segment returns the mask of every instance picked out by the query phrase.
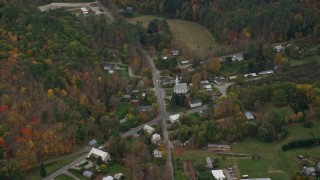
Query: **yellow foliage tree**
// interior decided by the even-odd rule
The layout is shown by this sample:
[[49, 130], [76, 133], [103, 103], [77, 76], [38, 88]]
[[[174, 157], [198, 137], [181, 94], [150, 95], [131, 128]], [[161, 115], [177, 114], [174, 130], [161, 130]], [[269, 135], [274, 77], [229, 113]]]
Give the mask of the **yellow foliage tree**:
[[52, 89], [49, 89], [47, 92], [48, 97], [53, 97], [54, 95], [54, 93]]

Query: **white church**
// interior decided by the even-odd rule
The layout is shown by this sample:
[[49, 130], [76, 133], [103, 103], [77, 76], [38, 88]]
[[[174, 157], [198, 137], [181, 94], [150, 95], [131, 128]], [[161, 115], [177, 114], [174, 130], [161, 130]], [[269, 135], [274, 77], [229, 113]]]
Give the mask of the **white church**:
[[176, 75], [176, 80], [174, 88], [174, 92], [178, 94], [184, 94], [188, 92], [188, 87], [187, 83], [179, 83], [178, 75], [177, 77]]

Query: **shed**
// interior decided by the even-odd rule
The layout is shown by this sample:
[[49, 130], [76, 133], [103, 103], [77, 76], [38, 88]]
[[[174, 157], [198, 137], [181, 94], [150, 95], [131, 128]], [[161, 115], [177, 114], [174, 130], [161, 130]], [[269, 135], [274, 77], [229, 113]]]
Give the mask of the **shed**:
[[98, 140], [94, 139], [92, 140], [88, 143], [89, 148], [90, 147], [95, 147], [93, 146], [97, 145], [97, 141]]
[[93, 173], [94, 172], [89, 171], [85, 171], [81, 174], [84, 174], [82, 175], [90, 179], [92, 177]]

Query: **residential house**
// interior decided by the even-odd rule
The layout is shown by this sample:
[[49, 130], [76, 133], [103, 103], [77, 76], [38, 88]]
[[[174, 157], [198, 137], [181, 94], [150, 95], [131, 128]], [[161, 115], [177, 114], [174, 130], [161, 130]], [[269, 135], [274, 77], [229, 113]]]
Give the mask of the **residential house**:
[[206, 164], [206, 166], [210, 169], [214, 168], [213, 167], [213, 163], [211, 158], [210, 157], [206, 157], [207, 166]]
[[237, 79], [237, 76], [230, 76], [229, 75], [228, 80], [233, 80]]
[[316, 175], [316, 171], [314, 167], [304, 167], [304, 169], [303, 170], [305, 175], [308, 176], [315, 176]]
[[172, 50], [171, 53], [172, 56], [179, 56], [179, 50]]
[[82, 173], [83, 175], [84, 176], [90, 179], [91, 179], [91, 178], [93, 174], [93, 172], [89, 171], [85, 170], [87, 171], [85, 171]]
[[180, 114], [176, 114], [174, 115], [169, 116], [169, 120], [172, 124], [180, 122], [179, 121]]
[[231, 149], [232, 148], [228, 145], [220, 144], [207, 144], [207, 149], [211, 151], [218, 152], [229, 152]]
[[94, 157], [99, 157], [105, 162], [109, 161], [111, 158], [109, 154], [109, 153], [103, 151], [95, 148], [92, 148], [88, 154], [87, 156], [88, 158], [92, 155], [96, 156]]
[[200, 81], [200, 82], [202, 85], [206, 85], [209, 84], [209, 80], [202, 80], [204, 81]]
[[277, 52], [279, 52], [285, 50], [285, 49], [286, 48], [281, 45], [276, 45], [278, 46], [274, 46], [273, 49], [274, 50]]
[[109, 64], [105, 65], [104, 66], [104, 70], [106, 70], [110, 73], [108, 74], [113, 74], [115, 70], [113, 65]]
[[173, 143], [174, 146], [177, 147], [182, 147], [183, 146], [183, 142], [182, 144], [181, 140], [174, 140]]
[[267, 75], [272, 74], [275, 72], [272, 70], [265, 70], [267, 71], [262, 71], [257, 74], [261, 75]]
[[155, 133], [153, 132], [156, 130], [152, 127], [148, 125], [145, 125], [143, 128], [143, 130], [149, 134]]
[[251, 73], [247, 74], [244, 74], [244, 76], [245, 78], [250, 77], [257, 77], [257, 74], [255, 73]]
[[143, 105], [145, 106], [140, 106], [139, 108], [140, 112], [148, 112], [153, 111], [153, 107], [150, 105]]
[[208, 91], [209, 89], [209, 91], [212, 90], [212, 85], [208, 84], [207, 85], [203, 85], [203, 88]]
[[115, 179], [111, 176], [107, 176], [102, 178], [104, 179], [102, 180], [113, 180]]
[[183, 65], [186, 65], [190, 63], [190, 61], [188, 60], [185, 60], [181, 61], [182, 66]]
[[199, 99], [196, 99], [189, 101], [189, 104], [190, 108], [193, 108], [202, 106], [202, 101]]
[[127, 6], [126, 9], [127, 12], [132, 12], [133, 11], [133, 7], [131, 6]]
[[114, 175], [114, 179], [119, 180], [125, 175], [121, 173], [118, 173]]
[[128, 100], [132, 97], [130, 96], [132, 95], [126, 94], [124, 96], [123, 94], [123, 99]]
[[163, 154], [163, 152], [156, 149], [157, 150], [154, 150], [153, 154], [155, 158], [161, 158]]
[[318, 173], [320, 173], [320, 161], [315, 168]]
[[246, 115], [247, 120], [251, 120], [255, 119], [255, 118], [251, 112], [245, 112], [245, 117]]
[[95, 147], [93, 146], [97, 145], [97, 141], [98, 140], [94, 139], [92, 140], [88, 143], [89, 148], [90, 147]]
[[161, 136], [159, 134], [155, 133], [155, 135], [154, 133], [151, 139], [151, 142], [154, 144], [159, 144], [161, 140]]
[[241, 52], [239, 53], [237, 53], [232, 56], [232, 60], [235, 61], [240, 61], [244, 60], [243, 55], [243, 53]]
[[211, 172], [215, 179], [219, 180], [223, 180], [226, 179], [225, 174], [224, 176], [223, 170], [211, 170]]
[[225, 84], [225, 78], [221, 76], [219, 77], [214, 77], [214, 81], [217, 85], [221, 85]]

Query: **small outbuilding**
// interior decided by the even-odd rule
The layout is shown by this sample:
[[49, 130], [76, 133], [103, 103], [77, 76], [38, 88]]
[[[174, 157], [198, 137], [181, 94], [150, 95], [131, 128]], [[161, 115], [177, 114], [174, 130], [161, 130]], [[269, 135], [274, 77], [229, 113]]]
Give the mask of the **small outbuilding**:
[[172, 124], [180, 122], [179, 121], [180, 114], [176, 114], [174, 115], [169, 116], [169, 120]]
[[224, 176], [223, 170], [212, 170], [211, 172], [215, 179], [219, 180], [223, 180], [226, 179], [225, 174]]
[[245, 112], [245, 117], [246, 115], [247, 120], [251, 120], [255, 119], [254, 115], [250, 112]]
[[88, 144], [89, 147], [95, 147], [93, 146], [97, 145], [97, 143], [98, 143], [96, 139], [91, 140]]

